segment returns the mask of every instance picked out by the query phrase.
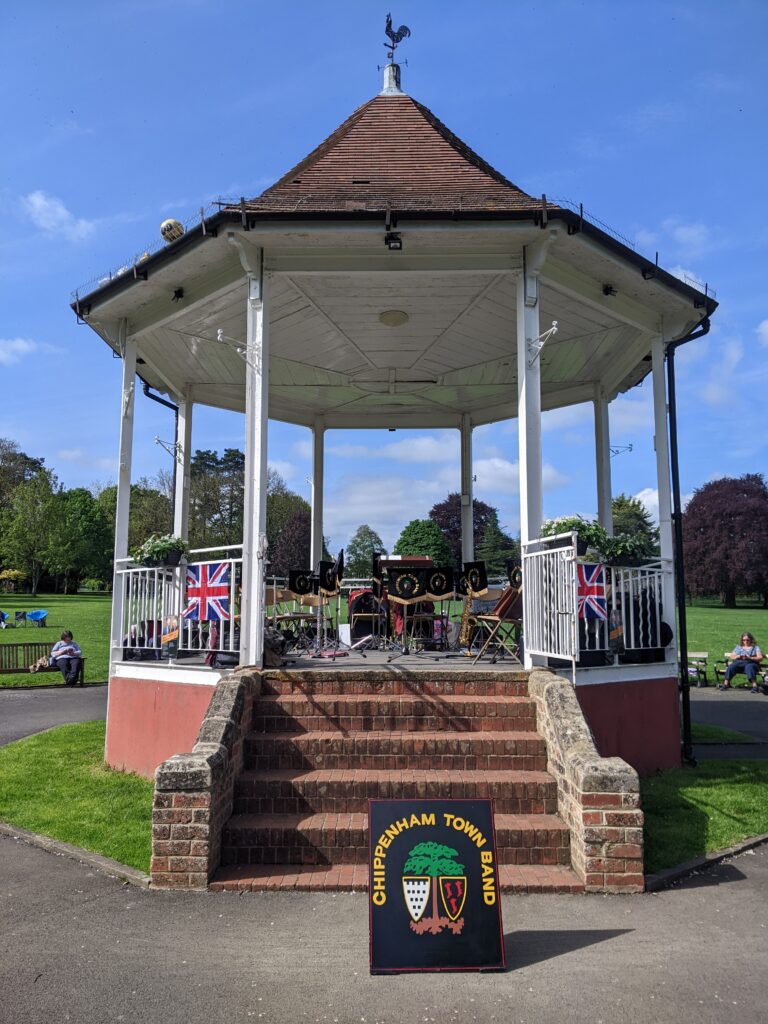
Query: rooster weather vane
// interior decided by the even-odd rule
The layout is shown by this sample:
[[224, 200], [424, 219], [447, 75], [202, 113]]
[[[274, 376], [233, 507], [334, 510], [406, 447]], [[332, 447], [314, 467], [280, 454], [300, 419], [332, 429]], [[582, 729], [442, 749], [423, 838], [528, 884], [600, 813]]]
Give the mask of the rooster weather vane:
[[387, 57], [390, 61], [394, 61], [394, 54], [397, 47], [400, 42], [411, 35], [411, 31], [407, 25], [401, 25], [399, 29], [394, 30], [392, 26], [392, 18], [390, 13], [386, 17], [385, 33], [390, 41], [384, 45], [387, 50]]

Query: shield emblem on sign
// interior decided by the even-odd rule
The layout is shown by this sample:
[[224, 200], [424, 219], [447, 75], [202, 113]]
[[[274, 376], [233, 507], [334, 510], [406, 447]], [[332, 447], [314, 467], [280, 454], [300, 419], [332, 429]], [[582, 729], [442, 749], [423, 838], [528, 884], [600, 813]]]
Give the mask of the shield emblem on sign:
[[440, 876], [439, 883], [442, 901], [447, 914], [451, 921], [455, 921], [461, 913], [465, 902], [467, 882], [466, 876]]
[[406, 905], [410, 915], [414, 922], [418, 922], [425, 911], [429, 897], [431, 878], [427, 876], [403, 876], [403, 888]]

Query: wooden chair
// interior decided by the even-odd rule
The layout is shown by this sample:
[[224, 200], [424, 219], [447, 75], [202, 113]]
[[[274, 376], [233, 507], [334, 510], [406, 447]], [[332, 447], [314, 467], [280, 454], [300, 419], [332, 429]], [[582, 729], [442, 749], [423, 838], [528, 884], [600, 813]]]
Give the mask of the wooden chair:
[[491, 663], [495, 663], [496, 659], [506, 653], [519, 663], [519, 646], [517, 640], [518, 632], [522, 625], [522, 586], [518, 588], [510, 586], [504, 591], [491, 612], [474, 616], [482, 640], [483, 632], [487, 634], [478, 653], [473, 660], [473, 665], [482, 657], [491, 645], [495, 647]]

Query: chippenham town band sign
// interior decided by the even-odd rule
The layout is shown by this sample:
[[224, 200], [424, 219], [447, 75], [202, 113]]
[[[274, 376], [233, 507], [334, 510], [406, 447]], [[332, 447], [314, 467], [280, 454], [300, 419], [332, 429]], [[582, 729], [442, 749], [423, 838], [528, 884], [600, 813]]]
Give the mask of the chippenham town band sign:
[[504, 968], [503, 934], [492, 806], [491, 800], [371, 800], [369, 807], [370, 866], [369, 884], [371, 973], [429, 970], [491, 970]]

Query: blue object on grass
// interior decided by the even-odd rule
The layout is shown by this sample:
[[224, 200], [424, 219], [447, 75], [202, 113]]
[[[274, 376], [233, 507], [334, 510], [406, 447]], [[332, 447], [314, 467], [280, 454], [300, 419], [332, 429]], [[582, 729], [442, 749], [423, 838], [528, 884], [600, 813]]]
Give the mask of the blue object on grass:
[[41, 610], [34, 610], [27, 613], [27, 620], [32, 622], [41, 627], [45, 627], [48, 613], [47, 610]]

